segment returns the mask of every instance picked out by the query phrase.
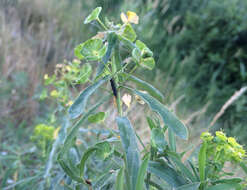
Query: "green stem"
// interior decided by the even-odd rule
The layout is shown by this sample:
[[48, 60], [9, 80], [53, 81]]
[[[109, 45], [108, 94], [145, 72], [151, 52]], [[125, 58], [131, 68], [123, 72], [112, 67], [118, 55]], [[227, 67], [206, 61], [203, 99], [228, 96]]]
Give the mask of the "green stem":
[[144, 150], [146, 150], [147, 151], [145, 146], [143, 142], [137, 132], [135, 130], [135, 134], [137, 137]]
[[108, 30], [108, 29], [100, 19], [98, 18], [97, 20], [102, 27], [106, 30]]
[[117, 87], [118, 92], [117, 90], [117, 106], [118, 112], [121, 117], [123, 116], [123, 114], [121, 102], [121, 96], [120, 91]]
[[137, 64], [136, 64], [129, 73], [130, 74], [132, 74], [137, 68], [138, 67]]
[[[151, 173], [148, 173], [147, 175], [146, 184], [147, 190], [149, 190], [150, 186], [149, 188], [151, 181]], [[150, 150], [151, 154], [150, 157], [150, 161], [153, 161], [154, 160], [155, 152], [154, 148], [151, 146]]]
[[121, 97], [119, 85], [118, 75], [115, 73], [117, 73], [117, 69], [115, 55], [116, 57], [116, 53], [114, 50], [114, 53], [112, 61], [112, 70], [113, 76], [112, 76], [114, 81], [115, 81], [117, 92], [116, 100], [117, 104], [118, 113], [122, 118], [123, 114], [121, 101]]

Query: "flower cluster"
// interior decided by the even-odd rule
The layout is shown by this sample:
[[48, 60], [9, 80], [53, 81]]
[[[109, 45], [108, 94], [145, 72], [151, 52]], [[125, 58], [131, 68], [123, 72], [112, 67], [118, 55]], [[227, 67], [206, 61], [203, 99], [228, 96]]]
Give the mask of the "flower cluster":
[[[56, 69], [54, 74], [50, 76], [47, 74], [44, 75], [44, 83], [46, 86], [51, 85], [53, 89], [49, 92], [50, 97], [55, 99], [62, 105], [66, 107], [71, 105], [73, 103], [70, 99], [70, 96], [68, 88], [76, 85], [86, 83], [89, 79], [90, 76], [92, 72], [92, 69], [90, 65], [86, 63], [82, 65], [80, 60], [75, 59], [71, 62], [66, 61], [65, 60], [63, 64], [58, 64], [56, 65]], [[47, 98], [48, 94], [46, 89], [45, 88], [43, 93], [42, 91], [41, 99]]]
[[45, 124], [40, 124], [36, 125], [34, 130], [34, 134], [32, 138], [34, 140], [40, 139], [41, 141], [41, 139], [45, 141], [49, 141], [53, 140], [55, 128], [53, 126], [49, 126]]
[[205, 132], [201, 134], [201, 139], [208, 144], [207, 153], [207, 154], [210, 160], [214, 161], [214, 162], [223, 164], [227, 161], [238, 163], [242, 161], [244, 157], [246, 157], [245, 151], [243, 148], [243, 146], [238, 143], [237, 142], [234, 137], [227, 137], [224, 132], [220, 131], [216, 131], [215, 136], [212, 136], [209, 132]]

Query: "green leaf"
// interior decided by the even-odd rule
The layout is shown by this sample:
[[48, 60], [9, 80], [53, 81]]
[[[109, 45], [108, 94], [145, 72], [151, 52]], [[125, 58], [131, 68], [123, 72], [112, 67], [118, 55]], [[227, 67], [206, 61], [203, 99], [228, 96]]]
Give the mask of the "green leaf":
[[150, 70], [152, 70], [155, 66], [155, 61], [153, 57], [149, 57], [147, 58], [142, 58], [139, 64], [141, 64], [139, 65]]
[[130, 75], [126, 73], [123, 74], [127, 77], [128, 77], [129, 80], [133, 82], [140, 88], [143, 90], [147, 91], [150, 95], [156, 98], [160, 101], [162, 102], [164, 98], [163, 94], [157, 89], [150, 84], [145, 81], [141, 80], [141, 79], [136, 77], [132, 75]]
[[148, 171], [153, 174], [167, 182], [167, 183], [173, 187], [178, 187], [186, 184], [186, 180], [178, 173], [172, 168], [165, 163], [164, 162], [150, 161], [148, 167]]
[[43, 100], [47, 98], [48, 97], [48, 93], [46, 88], [44, 88], [41, 93], [39, 97], [40, 100]]
[[[165, 124], [166, 125], [178, 136], [183, 139], [187, 139], [188, 137], [188, 132], [186, 126], [172, 113], [161, 103], [157, 100], [148, 94], [143, 93], [133, 89], [131, 89], [135, 94], [139, 96], [148, 104], [151, 109], [159, 114], [162, 118]], [[130, 89], [129, 87], [128, 89]]]
[[205, 179], [205, 175], [206, 161], [206, 157], [207, 143], [205, 142], [203, 142], [202, 146], [201, 146], [198, 159], [199, 165], [199, 172], [200, 180], [202, 183]]
[[87, 24], [94, 20], [97, 20], [99, 17], [99, 15], [102, 9], [102, 7], [98, 7], [96, 8], [92, 11], [90, 15], [87, 16], [84, 22], [84, 24]]
[[91, 123], [96, 123], [103, 122], [104, 121], [106, 116], [105, 112], [98, 112], [98, 113], [91, 115], [88, 117], [88, 121]]
[[118, 35], [118, 39], [123, 43], [123, 45], [130, 49], [132, 51], [135, 47], [136, 49], [136, 45], [128, 39], [121, 35]]
[[108, 45], [106, 53], [102, 59], [103, 63], [103, 65], [101, 62], [97, 69], [96, 79], [97, 79], [103, 75], [104, 75], [104, 72], [109, 72], [106, 68], [107, 64], [111, 57], [113, 49], [115, 46], [117, 42], [117, 35], [113, 32], [112, 32], [108, 34], [107, 39]]
[[82, 157], [79, 165], [80, 175], [81, 179], [83, 176], [84, 170], [86, 163], [87, 159], [94, 153], [96, 153], [96, 156], [100, 159], [105, 159], [111, 155], [113, 153], [114, 149], [113, 149], [108, 141], [104, 141], [96, 144], [92, 147], [88, 148], [84, 153]]
[[104, 187], [113, 182], [114, 179], [112, 178], [115, 177], [114, 173], [106, 172], [108, 173], [105, 173], [99, 177], [96, 181], [95, 183], [94, 181], [93, 188], [95, 190], [102, 190]]
[[74, 54], [77, 58], [81, 60], [85, 58], [84, 57], [81, 53], [81, 51], [83, 47], [83, 43], [78, 45], [74, 48]]
[[117, 187], [114, 189], [119, 190], [124, 190], [124, 167], [122, 167], [119, 171], [117, 175], [116, 182], [115, 186]]
[[151, 140], [152, 146], [160, 151], [163, 151], [164, 150], [166, 145], [167, 145], [167, 142], [165, 140], [164, 134], [162, 130], [159, 128], [153, 128], [151, 132]]
[[113, 32], [112, 32], [108, 34], [107, 38], [108, 46], [107, 51], [105, 55], [102, 60], [104, 63], [104, 64], [108, 64], [107, 63], [109, 60], [111, 56], [112, 52], [112, 51], [114, 48], [117, 42], [117, 35]]
[[189, 178], [191, 182], [196, 182], [197, 180], [197, 179], [193, 174], [184, 164], [184, 162], [183, 164], [179, 155], [176, 154], [178, 153], [172, 152], [167, 152], [168, 156], [175, 164], [180, 170], [184, 177], [188, 178], [188, 180]]
[[107, 158], [111, 155], [113, 154], [114, 150], [114, 148], [112, 148], [109, 142], [105, 141], [98, 143], [94, 146], [97, 148], [96, 153], [96, 157], [101, 160], [105, 160]]
[[40, 174], [35, 175], [37, 176], [27, 177], [25, 178], [16, 182], [17, 183], [14, 183], [8, 186], [3, 187], [3, 189], [1, 190], [5, 190], [16, 189], [14, 188], [18, 185], [19, 187], [19, 185], [28, 184], [29, 187], [29, 183], [35, 180], [40, 181], [41, 178], [42, 180], [42, 174], [38, 173]]
[[194, 163], [191, 162], [193, 161], [187, 160], [188, 164], [189, 164], [191, 169], [192, 169], [194, 176], [196, 179], [196, 181], [200, 181], [200, 179], [197, 171], [195, 165], [194, 167]]
[[74, 171], [70, 169], [67, 165], [62, 159], [58, 159], [58, 161], [60, 165], [66, 174], [70, 177], [72, 177], [70, 178], [80, 183], [84, 183], [84, 182], [81, 178], [76, 175], [76, 173], [74, 173]]
[[233, 178], [229, 179], [222, 179], [214, 181], [214, 183], [230, 183], [230, 184], [234, 183], [238, 183], [238, 184], [242, 182], [243, 180], [240, 178]]
[[123, 32], [122, 35], [124, 37], [132, 42], [136, 39], [136, 34], [134, 30], [131, 25], [132, 24], [127, 24], [125, 27]]
[[245, 173], [246, 175], [247, 173], [247, 168], [246, 163], [242, 162], [241, 161], [240, 166]]
[[76, 83], [81, 84], [86, 83], [89, 79], [90, 76], [92, 72], [92, 68], [91, 65], [90, 65], [87, 63], [85, 64], [81, 67], [80, 74], [76, 81]]
[[198, 190], [199, 186], [200, 186], [200, 182], [196, 182], [198, 183], [187, 184], [179, 187], [174, 190]]
[[73, 172], [79, 175], [79, 171], [80, 172], [78, 167], [77, 166], [78, 163], [80, 159], [77, 151], [75, 147], [71, 147], [67, 153], [66, 159], [66, 163], [67, 163], [69, 168], [72, 170], [73, 170]]
[[98, 149], [95, 147], [90, 147], [92, 148], [88, 148], [84, 153], [81, 159], [79, 166], [80, 171], [80, 175], [81, 179], [83, 177], [85, 165], [87, 160], [92, 153], [93, 153]]
[[147, 154], [144, 158], [140, 167], [138, 173], [137, 181], [135, 190], [142, 190], [144, 189], [143, 185], [144, 187], [144, 180], [146, 172], [148, 165], [149, 158], [149, 154]]
[[132, 51], [132, 57], [134, 58], [135, 62], [138, 62], [136, 63], [140, 62], [141, 58], [141, 54], [140, 50], [137, 49], [139, 48], [134, 48]]
[[135, 133], [133, 128], [130, 122], [127, 117], [117, 117], [116, 119], [118, 126], [122, 143], [126, 156], [127, 168], [126, 166], [127, 172], [127, 176], [129, 180], [128, 180], [130, 183], [130, 190], [135, 190], [136, 184], [137, 182], [138, 172], [140, 164], [140, 157]]
[[58, 158], [56, 159], [62, 159], [62, 157], [69, 149], [72, 145], [74, 138], [75, 138], [79, 128], [86, 120], [90, 114], [91, 114], [101, 105], [107, 100], [111, 97], [110, 96], [106, 96], [108, 97], [105, 97], [96, 104], [89, 109], [83, 116], [72, 128], [69, 133], [66, 137], [64, 143], [64, 144], [58, 155]]
[[168, 129], [168, 136], [170, 148], [173, 152], [176, 152], [176, 138], [173, 131], [170, 129]]
[[226, 184], [219, 184], [211, 186], [205, 189], [206, 190], [228, 190], [241, 189], [241, 185], [239, 184], [234, 183], [236, 184], [230, 184], [224, 183]]
[[86, 107], [87, 102], [90, 96], [103, 84], [110, 78], [108, 77], [106, 77], [98, 81], [92, 85], [88, 87], [77, 97], [75, 101], [71, 106], [68, 111], [69, 112], [69, 116], [73, 119], [76, 118], [82, 114], [83, 114]]
[[90, 39], [85, 42], [81, 44], [80, 44], [74, 49], [74, 53], [77, 58], [81, 59], [85, 59], [88, 61], [97, 61], [101, 59], [106, 53], [107, 48], [106, 47], [103, 43], [101, 39]]
[[146, 117], [150, 130], [151, 130], [156, 127], [155, 123], [153, 121], [150, 117]]
[[153, 55], [153, 53], [142, 41], [138, 40], [136, 42], [136, 46], [140, 49], [141, 53], [141, 56], [144, 57], [152, 57]]

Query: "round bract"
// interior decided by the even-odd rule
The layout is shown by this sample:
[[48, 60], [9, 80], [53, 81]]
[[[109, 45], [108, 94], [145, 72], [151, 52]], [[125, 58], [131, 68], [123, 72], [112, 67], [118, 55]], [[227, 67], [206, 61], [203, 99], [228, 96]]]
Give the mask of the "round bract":
[[90, 39], [85, 42], [84, 43], [77, 46], [74, 51], [76, 57], [78, 57], [80, 59], [85, 59], [89, 61], [95, 61], [99, 60], [104, 56], [106, 52], [106, 48], [103, 43], [101, 39]]
[[98, 7], [96, 8], [92, 11], [90, 15], [87, 15], [89, 16], [85, 19], [84, 24], [87, 24], [94, 20], [97, 20], [102, 9], [102, 7]]

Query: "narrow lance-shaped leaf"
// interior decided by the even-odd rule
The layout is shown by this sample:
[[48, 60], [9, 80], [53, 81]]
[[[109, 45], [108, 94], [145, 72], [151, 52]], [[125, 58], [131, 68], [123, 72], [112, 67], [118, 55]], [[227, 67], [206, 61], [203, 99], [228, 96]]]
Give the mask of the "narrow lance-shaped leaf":
[[76, 135], [78, 130], [81, 125], [82, 124], [87, 120], [88, 116], [94, 112], [95, 112], [95, 110], [107, 100], [111, 97], [110, 96], [106, 96], [108, 97], [105, 97], [96, 104], [89, 109], [78, 122], [74, 125], [70, 131], [70, 132], [66, 137], [64, 143], [64, 145], [59, 153], [57, 160], [62, 159], [62, 157], [64, 154], [64, 153], [68, 151], [72, 143], [74, 138]]
[[150, 117], [146, 117], [150, 130], [151, 130], [156, 127], [155, 123], [153, 121]]
[[66, 137], [67, 132], [67, 128], [68, 128], [70, 124], [68, 115], [67, 115], [63, 118], [63, 122], [62, 127], [59, 131], [58, 138], [57, 137], [54, 143], [53, 142], [52, 148], [50, 152], [48, 160], [46, 164], [45, 175], [44, 173], [44, 178], [47, 178], [50, 174], [50, 172], [53, 166], [54, 156], [58, 147], [63, 143]]
[[87, 160], [91, 154], [97, 150], [97, 149], [96, 147], [92, 147], [88, 149], [84, 152], [84, 153], [82, 157], [79, 165], [80, 171], [80, 176], [82, 179], [83, 175], [85, 166]]
[[90, 96], [104, 83], [110, 78], [108, 77], [106, 77], [98, 81], [92, 85], [88, 87], [80, 94], [72, 105], [69, 109], [69, 114], [72, 119], [76, 118], [82, 114], [83, 114], [84, 111], [86, 107], [87, 102]]
[[137, 182], [138, 172], [140, 164], [140, 157], [138, 147], [134, 130], [128, 118], [124, 117], [117, 117], [116, 121], [117, 121], [118, 126], [122, 143], [126, 156], [127, 168], [128, 176], [130, 183], [130, 190], [135, 190], [136, 184]]
[[172, 151], [176, 152], [176, 139], [173, 131], [171, 130], [173, 129], [168, 129], [168, 136], [170, 148]]
[[117, 36], [114, 32], [110, 32], [112, 33], [108, 34], [107, 39], [108, 45], [106, 53], [102, 59], [102, 61], [103, 63], [100, 62], [98, 67], [97, 70], [96, 79], [102, 74], [106, 65], [110, 59], [112, 54], [113, 48], [115, 47], [117, 40]]
[[178, 168], [179, 168], [183, 175], [184, 176], [187, 178], [191, 180], [191, 182], [197, 182], [197, 179], [190, 170], [191, 169], [187, 168], [181, 160], [180, 155], [179, 157], [176, 153], [172, 152], [167, 152], [168, 156]]
[[167, 142], [165, 140], [164, 134], [162, 130], [159, 128], [153, 128], [151, 132], [151, 140], [152, 146], [160, 151], [163, 151], [164, 150], [166, 145], [167, 145]]
[[233, 184], [231, 183], [235, 184], [233, 183], [238, 183], [238, 184], [242, 182], [243, 180], [240, 178], [232, 178], [228, 179], [220, 179], [213, 182], [216, 183], [228, 183]]
[[183, 139], [187, 139], [188, 137], [188, 132], [186, 126], [172, 113], [161, 103], [157, 100], [148, 94], [143, 93], [133, 89], [131, 89], [134, 93], [141, 97], [149, 106], [152, 110], [158, 113], [162, 118], [165, 124], [178, 136]]
[[113, 48], [115, 47], [117, 40], [117, 36], [114, 32], [110, 32], [112, 33], [108, 34], [107, 38], [108, 46], [107, 51], [105, 55], [102, 60], [105, 65], [109, 60], [111, 56]]
[[200, 150], [199, 155], [197, 156], [199, 156], [198, 160], [199, 164], [199, 171], [200, 181], [203, 182], [204, 182], [205, 178], [205, 174], [206, 162], [206, 156], [207, 144], [208, 143], [204, 142], [201, 147]]
[[205, 189], [206, 190], [232, 190], [237, 189], [235, 190], [240, 190], [242, 189], [240, 184], [232, 183], [234, 184], [230, 184], [224, 183], [226, 184], [219, 184], [211, 186]]
[[143, 160], [138, 172], [138, 176], [135, 190], [143, 190], [144, 188], [143, 189], [144, 184], [144, 180], [146, 173], [146, 172], [148, 165], [149, 158], [149, 154], [147, 154], [144, 158], [144, 160]]
[[107, 172], [109, 173], [105, 173], [99, 177], [96, 181], [96, 182], [93, 183], [93, 189], [95, 190], [99, 190], [106, 189], [103, 187], [109, 186], [107, 185], [112, 184], [115, 178], [115, 173], [113, 173]]
[[62, 168], [66, 174], [74, 180], [80, 183], [84, 183], [84, 181], [75, 174], [77, 173], [74, 173], [74, 171], [70, 169], [64, 161], [60, 159], [61, 160], [58, 160], [59, 163]]
[[174, 190], [198, 190], [199, 186], [200, 186], [200, 182], [196, 182], [198, 183], [193, 183], [184, 185], [177, 188]]
[[247, 173], [247, 168], [246, 163], [242, 162], [241, 161], [240, 166], [245, 173], [246, 175]]
[[124, 168], [122, 167], [119, 171], [117, 175], [116, 182], [115, 186], [117, 187], [114, 189], [119, 190], [124, 190]]
[[150, 161], [148, 167], [148, 171], [153, 174], [167, 182], [167, 183], [173, 187], [178, 187], [186, 184], [186, 180], [177, 172], [172, 168], [165, 163], [163, 162]]
[[139, 87], [143, 90], [147, 91], [150, 95], [156, 98], [160, 101], [162, 102], [164, 98], [163, 94], [157, 89], [150, 84], [145, 81], [141, 80], [141, 79], [136, 77], [132, 75], [128, 75], [127, 73], [124, 73], [124, 76], [128, 78], [129, 80], [133, 82]]

